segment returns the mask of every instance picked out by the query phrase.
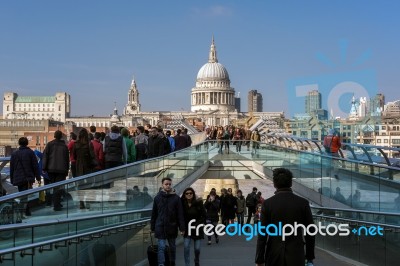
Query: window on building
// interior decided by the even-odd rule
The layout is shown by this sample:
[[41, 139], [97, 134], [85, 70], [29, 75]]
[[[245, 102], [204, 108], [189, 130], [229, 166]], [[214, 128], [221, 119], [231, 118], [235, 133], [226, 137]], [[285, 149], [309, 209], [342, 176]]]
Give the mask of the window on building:
[[382, 130], [386, 130], [386, 126], [382, 126]]
[[40, 145], [40, 137], [38, 134], [36, 137], [36, 145]]
[[388, 143], [388, 139], [384, 139], [384, 143]]
[[392, 139], [392, 144], [400, 144], [400, 139]]
[[61, 111], [61, 106], [59, 106], [58, 111]]
[[377, 139], [377, 143], [381, 143], [381, 139]]

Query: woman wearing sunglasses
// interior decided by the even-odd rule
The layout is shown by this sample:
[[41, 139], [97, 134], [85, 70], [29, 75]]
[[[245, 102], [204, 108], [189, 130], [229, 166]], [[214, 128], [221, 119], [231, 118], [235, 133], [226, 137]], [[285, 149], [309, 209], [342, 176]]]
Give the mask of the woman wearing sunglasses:
[[[205, 224], [206, 212], [201, 199], [199, 201], [196, 197], [195, 191], [190, 187], [185, 189], [181, 197], [186, 227], [188, 228], [188, 225], [191, 220], [195, 220], [196, 221], [191, 225], [196, 227], [200, 224]], [[196, 234], [196, 230], [192, 228], [190, 235], [186, 229], [184, 236], [184, 253], [185, 265], [188, 266], [190, 265], [190, 250], [191, 240], [195, 241], [194, 242], [194, 250], [195, 256], [194, 263], [195, 261], [195, 266], [199, 266], [199, 262], [201, 241], [204, 237], [203, 230], [199, 230], [199, 234]]]

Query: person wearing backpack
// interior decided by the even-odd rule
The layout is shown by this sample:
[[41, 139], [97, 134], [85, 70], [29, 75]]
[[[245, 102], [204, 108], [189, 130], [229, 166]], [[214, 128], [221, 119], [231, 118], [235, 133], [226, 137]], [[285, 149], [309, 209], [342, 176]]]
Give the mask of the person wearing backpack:
[[250, 224], [252, 216], [253, 215], [255, 214], [257, 202], [257, 193], [258, 189], [255, 187], [254, 186], [252, 192], [247, 195], [246, 198], [246, 205], [248, 212], [247, 210], [248, 215], [247, 219], [246, 224]]

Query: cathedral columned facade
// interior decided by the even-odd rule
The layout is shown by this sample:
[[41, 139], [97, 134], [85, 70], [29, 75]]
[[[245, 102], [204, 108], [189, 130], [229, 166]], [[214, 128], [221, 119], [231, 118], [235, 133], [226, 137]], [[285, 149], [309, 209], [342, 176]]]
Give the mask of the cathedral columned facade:
[[191, 112], [206, 111], [224, 111], [235, 112], [235, 90], [230, 85], [230, 81], [228, 72], [224, 66], [218, 62], [216, 47], [213, 38], [209, 54], [209, 58], [207, 63], [201, 67], [197, 75], [196, 86], [192, 89], [191, 98]]

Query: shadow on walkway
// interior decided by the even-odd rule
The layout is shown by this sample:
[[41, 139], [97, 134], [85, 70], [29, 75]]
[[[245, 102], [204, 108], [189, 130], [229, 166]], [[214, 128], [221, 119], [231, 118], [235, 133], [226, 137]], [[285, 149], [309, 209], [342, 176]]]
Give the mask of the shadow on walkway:
[[[213, 236], [212, 241], [212, 245], [208, 246], [206, 238], [202, 240], [200, 260], [200, 265], [215, 266], [248, 266], [255, 265], [254, 261], [256, 249], [257, 238], [254, 238], [250, 241], [246, 241], [243, 236], [237, 236], [233, 237], [223, 236], [220, 240], [219, 244], [216, 244]], [[316, 248], [315, 252], [317, 257], [314, 261], [314, 266], [347, 266], [354, 265], [341, 261], [323, 250]], [[184, 266], [183, 243], [177, 247], [177, 257], [176, 266]], [[191, 265], [194, 265], [194, 255], [193, 244], [192, 242], [191, 251]]]

